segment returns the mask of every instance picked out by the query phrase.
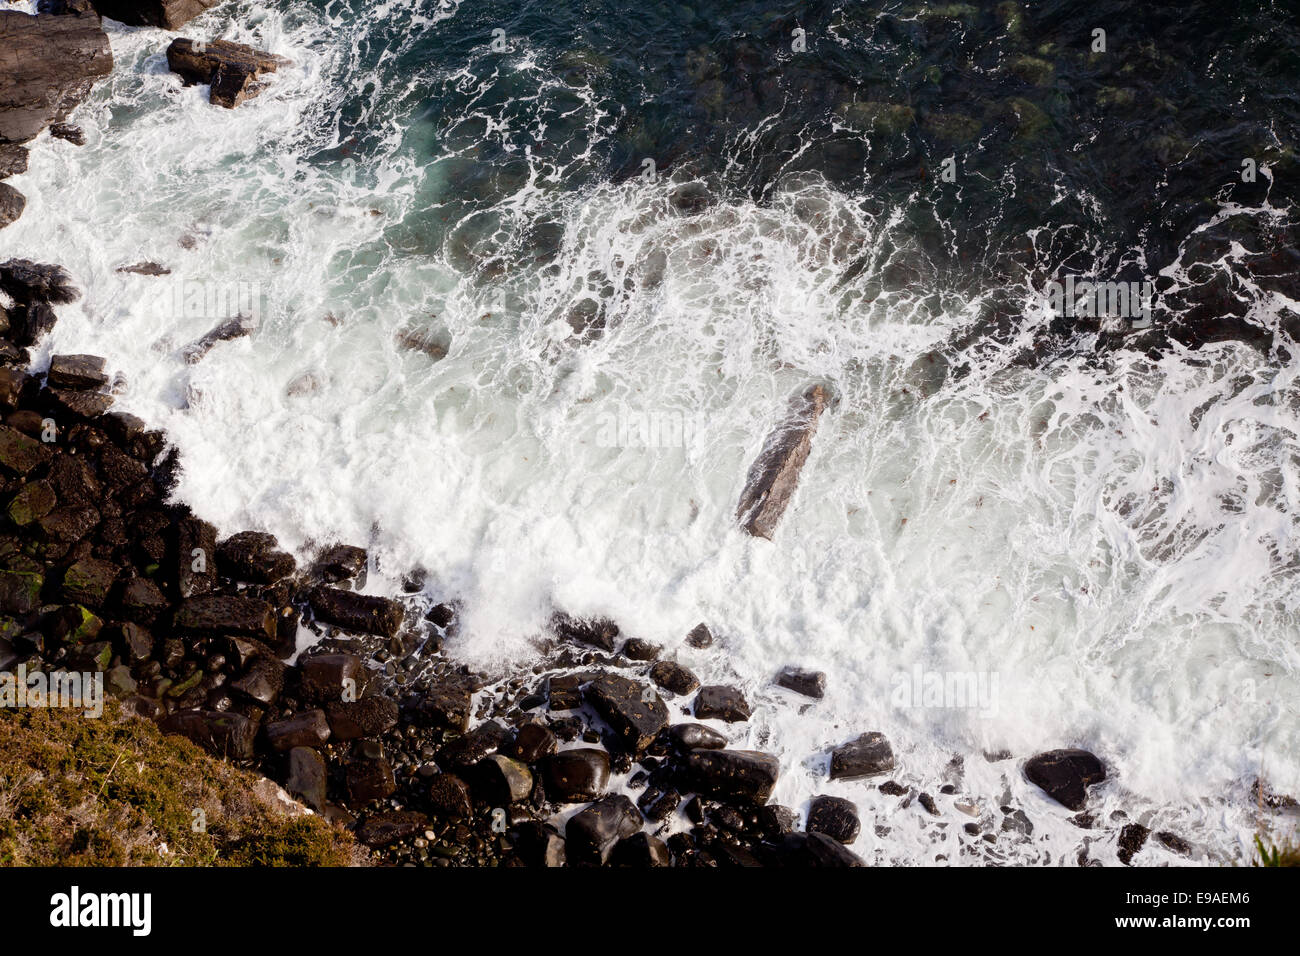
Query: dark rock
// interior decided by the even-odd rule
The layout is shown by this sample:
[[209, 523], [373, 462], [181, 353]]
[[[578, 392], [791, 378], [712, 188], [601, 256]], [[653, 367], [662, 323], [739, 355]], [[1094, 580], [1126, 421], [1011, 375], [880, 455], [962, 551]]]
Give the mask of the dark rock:
[[70, 602], [97, 608], [103, 607], [119, 572], [117, 566], [111, 563], [92, 558], [86, 558], [73, 564], [65, 572], [61, 589], [64, 598]]
[[440, 773], [432, 778], [429, 789], [429, 802], [432, 812], [439, 817], [450, 820], [468, 820], [472, 815], [472, 804], [469, 786], [459, 776], [449, 773]]
[[653, 661], [659, 657], [661, 650], [659, 646], [638, 638], [631, 638], [626, 641], [621, 649], [621, 653], [630, 660], [641, 661]]
[[114, 271], [119, 273], [140, 275], [150, 277], [159, 277], [171, 274], [171, 270], [157, 262], [143, 261], [135, 264], [119, 267]]
[[1190, 843], [1181, 837], [1169, 831], [1162, 831], [1155, 834], [1160, 843], [1173, 852], [1185, 856], [1189, 856], [1192, 851], [1192, 847]]
[[217, 344], [251, 335], [256, 325], [251, 318], [240, 315], [224, 320], [204, 335], [184, 347], [180, 352], [188, 364], [196, 364]]
[[219, 572], [237, 580], [265, 584], [273, 583], [294, 572], [296, 564], [292, 556], [280, 550], [278, 541], [274, 535], [263, 532], [245, 531], [234, 535], [219, 544], [216, 553]]
[[687, 752], [698, 749], [720, 750], [726, 747], [727, 741], [726, 737], [712, 728], [696, 723], [674, 724], [668, 731], [668, 735], [674, 747], [681, 751]]
[[295, 747], [290, 750], [287, 760], [287, 773], [285, 778], [284, 787], [289, 794], [301, 800], [308, 806], [318, 812], [324, 811], [327, 785], [327, 771], [325, 760], [317, 750], [307, 747]]
[[404, 607], [397, 602], [383, 597], [362, 595], [330, 587], [317, 587], [311, 593], [309, 599], [313, 612], [318, 619], [348, 631], [390, 637], [395, 636], [400, 628], [404, 617]]
[[556, 752], [558, 744], [556, 736], [550, 729], [539, 723], [528, 723], [519, 728], [512, 745], [513, 756], [525, 763], [533, 764]]
[[565, 840], [552, 825], [538, 821], [529, 821], [523, 822], [518, 829], [516, 845], [521, 857], [528, 866], [537, 867], [561, 867], [565, 865], [566, 859]]
[[44, 577], [37, 573], [0, 571], [0, 612], [17, 617], [25, 616], [40, 606], [40, 595], [44, 582]]
[[240, 760], [252, 759], [258, 727], [257, 722], [241, 714], [199, 710], [183, 711], [166, 716], [158, 724], [163, 733], [182, 735], [214, 755]]
[[21, 476], [29, 473], [34, 469], [49, 462], [53, 452], [45, 445], [24, 434], [6, 426], [0, 426], [0, 464], [13, 473]]
[[547, 797], [562, 803], [584, 802], [604, 796], [607, 792], [611, 766], [609, 756], [605, 751], [593, 748], [578, 748], [558, 752], [547, 759], [544, 770], [544, 781]]
[[890, 772], [894, 767], [894, 756], [888, 740], [880, 732], [867, 732], [834, 749], [831, 756], [830, 779], [857, 779]]
[[133, 26], [149, 26], [174, 31], [216, 4], [221, 0], [92, 0], [94, 8], [103, 16]]
[[[119, 601], [123, 615], [129, 620], [147, 626], [152, 626], [169, 607], [165, 597], [157, 585], [148, 578], [136, 577], [128, 580], [124, 586]], [[219, 630], [219, 628], [205, 628], [205, 630]]]
[[57, 455], [51, 464], [47, 478], [60, 500], [65, 504], [83, 506], [93, 506], [103, 502], [101, 484], [81, 455]]
[[780, 865], [790, 867], [864, 867], [865, 862], [842, 844], [821, 833], [789, 833], [774, 847]]
[[179, 596], [183, 598], [207, 594], [215, 587], [216, 529], [212, 524], [193, 517], [186, 517], [178, 522], [176, 528], [176, 574]]
[[1106, 780], [1106, 771], [1100, 760], [1089, 752], [1079, 749], [1061, 749], [1040, 754], [1027, 760], [1024, 771], [1026, 778], [1041, 789], [1050, 797], [1069, 809], [1079, 812], [1085, 808], [1087, 799], [1086, 787]]
[[0, 142], [20, 143], [34, 138], [49, 124], [62, 121], [86, 97], [95, 81], [111, 72], [113, 60], [108, 38], [97, 17], [32, 15], [4, 10], [0, 15], [0, 105]]
[[87, 420], [94, 419], [105, 413], [112, 406], [114, 399], [110, 394], [88, 391], [50, 388], [44, 393], [55, 411], [69, 417]]
[[312, 567], [313, 574], [327, 583], [335, 583], [346, 580], [354, 580], [366, 570], [368, 557], [364, 549], [348, 545], [338, 544], [327, 548], [318, 555]]
[[344, 700], [345, 691], [350, 690], [354, 701], [357, 697], [364, 682], [364, 667], [359, 657], [351, 654], [320, 654], [300, 659], [298, 667], [299, 675], [299, 693], [303, 700], [313, 703], [338, 702]]
[[24, 195], [8, 183], [0, 182], [0, 230], [19, 219], [25, 210], [26, 200]]
[[0, 289], [21, 305], [46, 304], [68, 304], [77, 300], [81, 294], [72, 284], [71, 277], [62, 266], [39, 264], [30, 260], [11, 259], [0, 263]]
[[695, 700], [694, 715], [700, 719], [719, 719], [729, 722], [747, 721], [752, 713], [742, 693], [736, 688], [722, 685], [709, 685], [700, 688]]
[[685, 695], [699, 687], [699, 680], [689, 669], [675, 662], [669, 661], [659, 661], [650, 668], [649, 675], [652, 681], [658, 686], [676, 695]]
[[47, 378], [49, 386], [76, 389], [93, 389], [105, 386], [109, 383], [109, 376], [104, 372], [105, 360], [98, 356], [78, 354], [52, 356]]
[[91, 533], [99, 521], [100, 516], [97, 510], [88, 506], [69, 506], [59, 508], [40, 518], [38, 524], [46, 540], [71, 544], [81, 540]]
[[668, 711], [662, 700], [647, 686], [619, 675], [605, 674], [592, 681], [586, 688], [584, 694], [586, 700], [611, 727], [625, 746], [633, 753], [642, 752], [668, 723]]
[[840, 797], [823, 795], [815, 798], [811, 801], [806, 831], [821, 833], [843, 844], [853, 844], [860, 832], [860, 824], [857, 807], [850, 801]]
[[446, 769], [463, 769], [471, 767], [506, 744], [509, 739], [509, 732], [505, 726], [494, 720], [490, 720], [446, 744], [438, 756], [438, 763]]
[[345, 772], [345, 786], [349, 801], [354, 806], [360, 806], [390, 796], [397, 788], [391, 765], [384, 757], [370, 759], [364, 758], [351, 761], [347, 766]]
[[796, 831], [798, 820], [798, 814], [791, 808], [775, 804], [769, 804], [760, 808], [758, 812], [758, 825], [763, 835], [769, 839], [776, 839]]
[[662, 822], [671, 817], [681, 803], [681, 795], [674, 790], [661, 790], [651, 785], [642, 793], [637, 802], [638, 807], [647, 818], [653, 822]]
[[607, 619], [581, 620], [575, 619], [564, 613], [555, 613], [550, 624], [557, 636], [564, 640], [595, 647], [601, 650], [612, 653], [615, 648], [615, 643], [619, 635], [619, 629], [616, 623]]
[[399, 719], [399, 709], [397, 704], [388, 698], [375, 696], [363, 698], [352, 702], [334, 701], [326, 705], [326, 713], [333, 737], [338, 740], [378, 737], [396, 725]]
[[273, 642], [276, 638], [276, 618], [273, 607], [265, 601], [237, 596], [212, 595], [192, 597], [183, 601], [174, 615], [175, 626], [181, 631], [245, 635]]
[[370, 815], [358, 825], [355, 831], [356, 839], [370, 848], [381, 848], [417, 836], [427, 827], [429, 821], [423, 814], [412, 811], [387, 811]]
[[[277, 700], [284, 686], [284, 664], [271, 658], [262, 657], [254, 660], [244, 674], [229, 685], [231, 691], [236, 697], [257, 705], [268, 707]], [[323, 725], [324, 719], [322, 713], [321, 720]]]
[[531, 772], [525, 764], [510, 757], [498, 753], [487, 756], [475, 766], [475, 774], [489, 803], [496, 807], [503, 807], [525, 800], [533, 790], [533, 778]]
[[709, 628], [704, 623], [700, 623], [688, 633], [686, 641], [689, 646], [699, 649], [709, 648], [713, 643], [714, 639]]
[[0, 180], [16, 175], [20, 175], [26, 172], [28, 167], [28, 151], [25, 147], [13, 144], [0, 144]]
[[630, 799], [623, 795], [619, 794], [601, 798], [567, 820], [565, 832], [568, 860], [571, 865], [602, 865], [608, 862], [612, 850], [617, 842], [638, 832], [642, 824], [642, 817]]
[[721, 801], [754, 804], [766, 804], [779, 775], [779, 763], [775, 757], [755, 751], [735, 750], [695, 750], [686, 757], [686, 775], [691, 785], [698, 793]]
[[211, 84], [209, 99], [212, 104], [232, 108], [261, 92], [265, 85], [259, 79], [291, 63], [284, 58], [260, 51], [246, 45], [224, 40], [217, 40], [205, 43], [177, 37], [168, 47], [167, 56], [169, 69], [181, 76], [186, 85], [199, 84]]
[[13, 411], [22, 400], [24, 391], [28, 388], [31, 378], [21, 369], [5, 367], [0, 367], [0, 407], [7, 411]]
[[616, 845], [610, 858], [611, 865], [636, 868], [665, 867], [671, 866], [671, 854], [663, 841], [645, 832], [638, 832], [629, 837], [619, 841]]
[[826, 680], [826, 675], [822, 672], [804, 670], [792, 667], [786, 667], [779, 672], [776, 678], [776, 683], [780, 686], [805, 696], [816, 699], [821, 699], [824, 695]]
[[23, 485], [10, 501], [7, 512], [14, 524], [20, 527], [26, 527], [40, 520], [50, 513], [59, 502], [52, 486], [47, 481], [41, 480]]
[[288, 717], [269, 722], [264, 725], [268, 745], [274, 750], [285, 751], [300, 747], [320, 747], [330, 738], [330, 728], [323, 710], [314, 709], [292, 715]]
[[581, 684], [585, 682], [582, 675], [568, 674], [552, 676], [548, 681], [547, 690], [549, 710], [569, 710], [579, 707], [582, 701]]
[[452, 675], [430, 686], [415, 706], [416, 715], [424, 724], [447, 730], [463, 733], [467, 729], [471, 711], [472, 695], [477, 688], [474, 680], [460, 675]]
[[750, 469], [736, 511], [736, 517], [746, 531], [755, 536], [771, 539], [777, 524], [790, 503], [798, 484], [799, 474], [809, 454], [819, 419], [828, 402], [827, 392], [821, 385], [811, 387], [792, 402], [787, 418], [770, 433], [762, 450]]
[[11, 327], [9, 337], [14, 345], [24, 348], [32, 347], [57, 325], [57, 316], [50, 304], [43, 301], [36, 301], [29, 304], [20, 304], [11, 310], [9, 315]]
[[68, 142], [76, 146], [84, 146], [86, 141], [84, 131], [77, 125], [65, 123], [53, 123], [49, 128], [50, 136]]
[[1121, 830], [1118, 839], [1118, 859], [1125, 865], [1130, 865], [1131, 860], [1144, 846], [1151, 832], [1149, 828], [1136, 823], [1126, 824]]

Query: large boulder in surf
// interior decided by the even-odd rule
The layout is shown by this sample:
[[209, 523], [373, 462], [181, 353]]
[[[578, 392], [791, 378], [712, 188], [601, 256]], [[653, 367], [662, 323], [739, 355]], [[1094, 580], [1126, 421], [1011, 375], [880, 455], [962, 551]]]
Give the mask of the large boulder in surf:
[[1026, 762], [1024, 772], [1027, 779], [1056, 801], [1071, 810], [1080, 811], [1085, 808], [1087, 800], [1087, 787], [1106, 780], [1106, 769], [1096, 756], [1087, 751], [1079, 749], [1059, 749], [1034, 756]]
[[93, 0], [93, 7], [102, 15], [131, 26], [150, 26], [175, 31], [210, 8], [218, 4], [221, 0]]
[[4, 11], [0, 15], [0, 142], [19, 143], [32, 139], [52, 123], [61, 122], [86, 97], [95, 81], [111, 72], [113, 60], [108, 38], [97, 17], [38, 15]]
[[819, 419], [829, 400], [827, 389], [815, 384], [793, 400], [786, 418], [769, 434], [759, 455], [751, 466], [736, 511], [736, 516], [742, 527], [754, 536], [771, 539], [777, 524], [787, 508], [797, 488], [800, 472], [809, 455]]
[[290, 64], [287, 59], [261, 51], [246, 45], [223, 40], [204, 42], [179, 37], [172, 42], [167, 51], [169, 69], [181, 76], [186, 85], [210, 84], [209, 101], [215, 105], [232, 108], [263, 91], [265, 84], [260, 78]]

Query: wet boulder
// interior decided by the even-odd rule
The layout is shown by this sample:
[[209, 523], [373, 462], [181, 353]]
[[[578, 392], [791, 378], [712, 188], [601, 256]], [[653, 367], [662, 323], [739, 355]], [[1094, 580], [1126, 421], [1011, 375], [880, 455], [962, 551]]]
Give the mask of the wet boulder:
[[699, 680], [689, 669], [673, 661], [658, 661], [649, 669], [649, 675], [652, 681], [659, 687], [675, 695], [683, 695], [688, 694], [699, 687]]
[[392, 767], [384, 757], [355, 759], [348, 764], [345, 770], [345, 787], [350, 803], [354, 806], [360, 806], [390, 796], [396, 789], [396, 783]]
[[1055, 801], [1074, 811], [1084, 810], [1087, 802], [1087, 788], [1106, 779], [1105, 767], [1098, 758], [1089, 752], [1079, 749], [1059, 749], [1034, 756], [1027, 761], [1024, 770], [1026, 778]]
[[265, 723], [264, 729], [268, 745], [274, 750], [287, 751], [297, 747], [320, 747], [330, 738], [330, 728], [323, 710], [314, 709]]
[[265, 532], [245, 531], [236, 534], [218, 544], [216, 553], [218, 568], [220, 572], [236, 580], [254, 583], [271, 584], [293, 573], [297, 565], [292, 556], [280, 550], [278, 540], [274, 535]]
[[276, 617], [273, 607], [265, 601], [241, 596], [212, 595], [191, 597], [181, 603], [174, 616], [174, 624], [178, 630], [194, 633], [218, 633], [249, 636], [274, 643], [276, 636]]
[[557, 802], [566, 803], [582, 802], [599, 798], [606, 794], [610, 775], [610, 757], [605, 751], [594, 748], [576, 748], [558, 752], [546, 760], [543, 779], [547, 796]]
[[52, 387], [76, 389], [96, 389], [106, 386], [109, 382], [109, 376], [104, 372], [105, 360], [99, 356], [80, 354], [65, 354], [52, 356], [46, 382]]
[[214, 564], [215, 560], [217, 535], [215, 527], [210, 523], [194, 517], [186, 517], [177, 522], [175, 566], [178, 591], [182, 598], [205, 594], [213, 590], [216, 580]]
[[687, 755], [685, 773], [689, 784], [700, 794], [720, 801], [747, 804], [764, 804], [770, 796], [779, 776], [779, 762], [775, 757], [760, 752], [741, 750], [696, 750]]
[[470, 716], [473, 694], [478, 689], [476, 680], [464, 675], [450, 675], [431, 685], [414, 704], [414, 716], [423, 724], [440, 729], [463, 733], [467, 729]]
[[475, 766], [475, 775], [482, 793], [489, 803], [495, 806], [506, 806], [525, 800], [533, 790], [533, 775], [525, 764], [503, 754], [498, 753], [487, 756]]
[[321, 812], [325, 806], [327, 786], [327, 770], [325, 760], [318, 751], [309, 747], [300, 746], [290, 749], [287, 759], [286, 772], [283, 785], [286, 791], [303, 802], [317, 812]]
[[789, 833], [774, 846], [775, 857], [779, 865], [790, 867], [865, 867], [865, 862], [842, 844], [821, 833], [816, 832]]
[[18, 303], [24, 305], [40, 303], [57, 305], [68, 304], [77, 300], [81, 294], [72, 284], [71, 277], [63, 267], [56, 265], [39, 264], [26, 259], [9, 259], [0, 264], [0, 289]]
[[771, 539], [779, 521], [789, 505], [797, 488], [800, 473], [809, 455], [819, 419], [829, 400], [828, 392], [820, 385], [811, 387], [793, 401], [786, 418], [769, 434], [759, 455], [751, 466], [736, 511], [736, 518], [744, 529], [754, 536]]
[[580, 811], [567, 821], [565, 832], [567, 857], [571, 865], [602, 865], [608, 862], [612, 851], [618, 841], [632, 836], [641, 829], [642, 816], [630, 799], [621, 794], [604, 797]]
[[718, 719], [728, 722], [738, 722], [748, 720], [751, 715], [751, 710], [742, 693], [736, 688], [723, 685], [709, 685], [700, 688], [694, 704], [694, 715], [700, 719]]
[[651, 688], [636, 681], [615, 674], [604, 674], [588, 684], [584, 691], [584, 698], [612, 728], [624, 746], [634, 753], [642, 752], [668, 723], [668, 709]]
[[728, 739], [716, 730], [705, 725], [696, 723], [675, 724], [668, 729], [668, 739], [678, 751], [687, 752], [698, 749], [715, 750], [725, 749]]
[[360, 658], [351, 654], [318, 654], [300, 659], [298, 666], [299, 694], [305, 701], [313, 703], [337, 702], [345, 699], [345, 692], [350, 689], [355, 699], [363, 682], [364, 668]]
[[185, 346], [180, 352], [187, 364], [196, 364], [217, 344], [251, 335], [255, 328], [255, 323], [251, 318], [240, 315], [225, 319], [198, 339]]
[[388, 698], [375, 696], [363, 698], [353, 702], [335, 701], [327, 704], [325, 710], [333, 738], [337, 740], [378, 737], [396, 725], [399, 719], [399, 709], [396, 703]]
[[7, 183], [0, 182], [0, 230], [19, 219], [25, 210], [26, 202], [25, 196], [15, 188]]
[[349, 545], [337, 544], [324, 549], [317, 557], [312, 566], [312, 572], [318, 579], [327, 583], [336, 583], [342, 581], [359, 579], [364, 582], [363, 572], [366, 570], [368, 557], [365, 549]]
[[563, 613], [557, 613], [552, 617], [551, 626], [558, 637], [564, 640], [593, 647], [610, 653], [614, 651], [616, 641], [619, 635], [619, 626], [609, 619], [580, 620]]
[[184, 736], [214, 755], [240, 760], [253, 759], [258, 727], [257, 722], [239, 713], [198, 710], [178, 712], [164, 717], [158, 724], [163, 733]]
[[805, 670], [794, 667], [785, 667], [778, 674], [775, 681], [777, 685], [807, 697], [815, 699], [822, 699], [825, 693], [826, 675], [822, 672]]
[[168, 69], [181, 76], [185, 85], [210, 84], [209, 100], [214, 105], [232, 109], [265, 89], [265, 77], [283, 67], [291, 65], [287, 59], [245, 45], [224, 40], [203, 42], [178, 37], [167, 49]]
[[309, 596], [309, 602], [316, 618], [350, 632], [392, 637], [396, 635], [404, 620], [404, 608], [400, 603], [383, 597], [363, 595], [335, 588], [322, 586], [314, 589]]
[[419, 835], [428, 824], [428, 819], [423, 814], [413, 811], [395, 810], [371, 814], [356, 827], [355, 835], [358, 841], [371, 848], [381, 848]]
[[860, 833], [860, 822], [856, 805], [844, 798], [834, 796], [822, 795], [811, 800], [806, 828], [808, 832], [821, 833], [843, 844], [852, 844]]
[[830, 778], [850, 780], [886, 773], [894, 768], [894, 756], [888, 740], [880, 732], [867, 732], [835, 748], [831, 753]]

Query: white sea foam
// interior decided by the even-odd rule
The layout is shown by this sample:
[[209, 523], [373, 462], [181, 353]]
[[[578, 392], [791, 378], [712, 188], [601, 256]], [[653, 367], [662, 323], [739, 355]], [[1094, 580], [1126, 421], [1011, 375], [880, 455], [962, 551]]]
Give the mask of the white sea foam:
[[[168, 431], [186, 468], [177, 494], [226, 531], [265, 527], [295, 549], [332, 539], [368, 545], [388, 570], [427, 566], [432, 597], [464, 600], [464, 623], [450, 651], [485, 667], [526, 659], [553, 606], [616, 618], [627, 633], [663, 643], [708, 682], [737, 683], [755, 706], [752, 721], [723, 728], [736, 745], [776, 752], [785, 768], [774, 799], [798, 807], [818, 791], [853, 797], [870, 821], [855, 849], [880, 862], [1074, 861], [1082, 840], [1096, 859], [1114, 861], [1114, 838], [1080, 830], [1019, 775], [1020, 760], [1046, 748], [1080, 744], [1104, 756], [1115, 772], [1096, 800], [1099, 820], [1120, 807], [1155, 829], [1173, 829], [1221, 859], [1237, 855], [1255, 829], [1245, 789], [1261, 773], [1279, 789], [1299, 789], [1295, 561], [1297, 373], [1236, 344], [1160, 358], [1071, 359], [1033, 370], [990, 359], [949, 380], [932, 353], [981, 310], [979, 298], [922, 294], [927, 278], [890, 292], [888, 263], [913, 257], [902, 210], [875, 220], [816, 180], [790, 181], [764, 206], [725, 199], [690, 217], [675, 210], [669, 181], [556, 190], [557, 170], [539, 161], [504, 201], [451, 227], [449, 243], [402, 223], [459, 196], [454, 165], [419, 170], [403, 146], [402, 91], [353, 70], [367, 30], [336, 15], [268, 12], [247, 4], [196, 22], [193, 34], [244, 39], [294, 60], [261, 97], [224, 112], [165, 70], [165, 34], [108, 23], [119, 68], [77, 115], [90, 140], [84, 148], [42, 139], [17, 185], [30, 199], [26, 216], [0, 234], [0, 252], [65, 264], [86, 293], [61, 316], [43, 351], [104, 353], [129, 384], [118, 403]], [[732, 517], [746, 468], [791, 393], [816, 379], [834, 390], [794, 505], [772, 543], [742, 535]], [[899, 756], [896, 779], [931, 791], [948, 778], [996, 831], [1007, 802], [1031, 809], [1033, 839], [961, 853], [963, 814], [939, 795], [946, 826], [866, 783], [827, 783], [826, 748], [868, 729], [885, 731]], [[257, 284], [263, 295], [259, 329], [188, 366], [177, 351], [214, 323], [153, 309], [160, 288], [182, 280]], [[366, 127], [386, 144], [353, 182], [309, 154], [345, 144], [324, 108], [342, 82], [376, 87]], [[898, 706], [894, 688], [919, 665], [925, 673], [996, 676], [996, 709]], [[656, 415], [692, 422], [680, 442], [603, 442], [601, 426], [617, 416]], [[828, 671], [827, 698], [811, 705], [770, 683], [787, 663]], [[519, 231], [546, 217], [563, 224], [563, 245], [551, 263], [519, 255]], [[414, 325], [451, 344], [441, 361], [398, 347], [395, 334]], [[432, 29], [438, 19], [395, 0], [372, 17], [412, 16], [412, 30]], [[685, 647], [684, 634], [703, 619], [721, 639], [711, 652]], [[153, 279], [114, 271], [145, 258], [170, 266], [174, 276]], [[569, 319], [601, 314], [604, 332], [580, 342]], [[847, 288], [835, 284], [861, 254], [879, 256]], [[522, 48], [498, 69], [539, 70]], [[604, 105], [585, 96], [593, 133]], [[981, 754], [1006, 749], [1015, 759], [990, 762]]]

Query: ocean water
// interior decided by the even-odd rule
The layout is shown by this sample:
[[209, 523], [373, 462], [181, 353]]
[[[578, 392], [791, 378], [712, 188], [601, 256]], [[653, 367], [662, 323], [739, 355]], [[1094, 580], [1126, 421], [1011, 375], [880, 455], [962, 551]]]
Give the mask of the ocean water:
[[[854, 798], [868, 823], [854, 850], [875, 863], [1076, 863], [1080, 851], [1115, 862], [1115, 812], [1192, 841], [1196, 863], [1239, 859], [1260, 824], [1250, 785], [1300, 791], [1298, 523], [1295, 213], [1298, 44], [1283, 3], [1134, 14], [1121, 4], [426, 2], [350, 3], [227, 3], [187, 26], [184, 35], [245, 41], [293, 60], [257, 99], [226, 112], [166, 70], [167, 33], [106, 22], [118, 67], [77, 113], [87, 146], [42, 138], [17, 186], [30, 201], [23, 219], [0, 233], [0, 253], [63, 263], [83, 290], [36, 357], [71, 351], [104, 354], [121, 380], [118, 405], [167, 430], [185, 468], [175, 493], [225, 532], [264, 528], [301, 553], [335, 539], [371, 548], [380, 592], [413, 566], [427, 567], [429, 599], [463, 602], [453, 655], [498, 673], [528, 662], [553, 610], [616, 618], [626, 634], [660, 642], [706, 681], [739, 685], [755, 707], [750, 722], [721, 726], [735, 745], [777, 753], [785, 769], [773, 799], [800, 809], [817, 792]], [[813, 381], [833, 392], [793, 503], [772, 542], [742, 534], [733, 515], [747, 468], [791, 396]], [[1065, 275], [1160, 281], [1152, 331], [1053, 315], [1045, 283]], [[1101, 827], [1082, 831], [1020, 775], [1025, 757], [1058, 746], [1086, 746], [1113, 771], [1091, 802]], [[883, 730], [895, 747], [898, 780], [939, 796], [940, 819], [862, 783], [827, 782], [827, 748], [866, 730]], [[997, 830], [1004, 803], [1027, 808], [1035, 831], [988, 846], [964, 837], [958, 800]], [[187, 364], [182, 348], [240, 306], [256, 317], [255, 333]], [[771, 684], [785, 664], [827, 671], [827, 697], [813, 704]], [[959, 679], [980, 690], [975, 699], [912, 692]], [[719, 638], [710, 652], [683, 643], [700, 620]], [[117, 271], [144, 260], [170, 268], [162, 278]], [[1186, 862], [1153, 844], [1144, 862]], [[1094, 26], [1107, 31], [1107, 52], [1092, 52]]]

